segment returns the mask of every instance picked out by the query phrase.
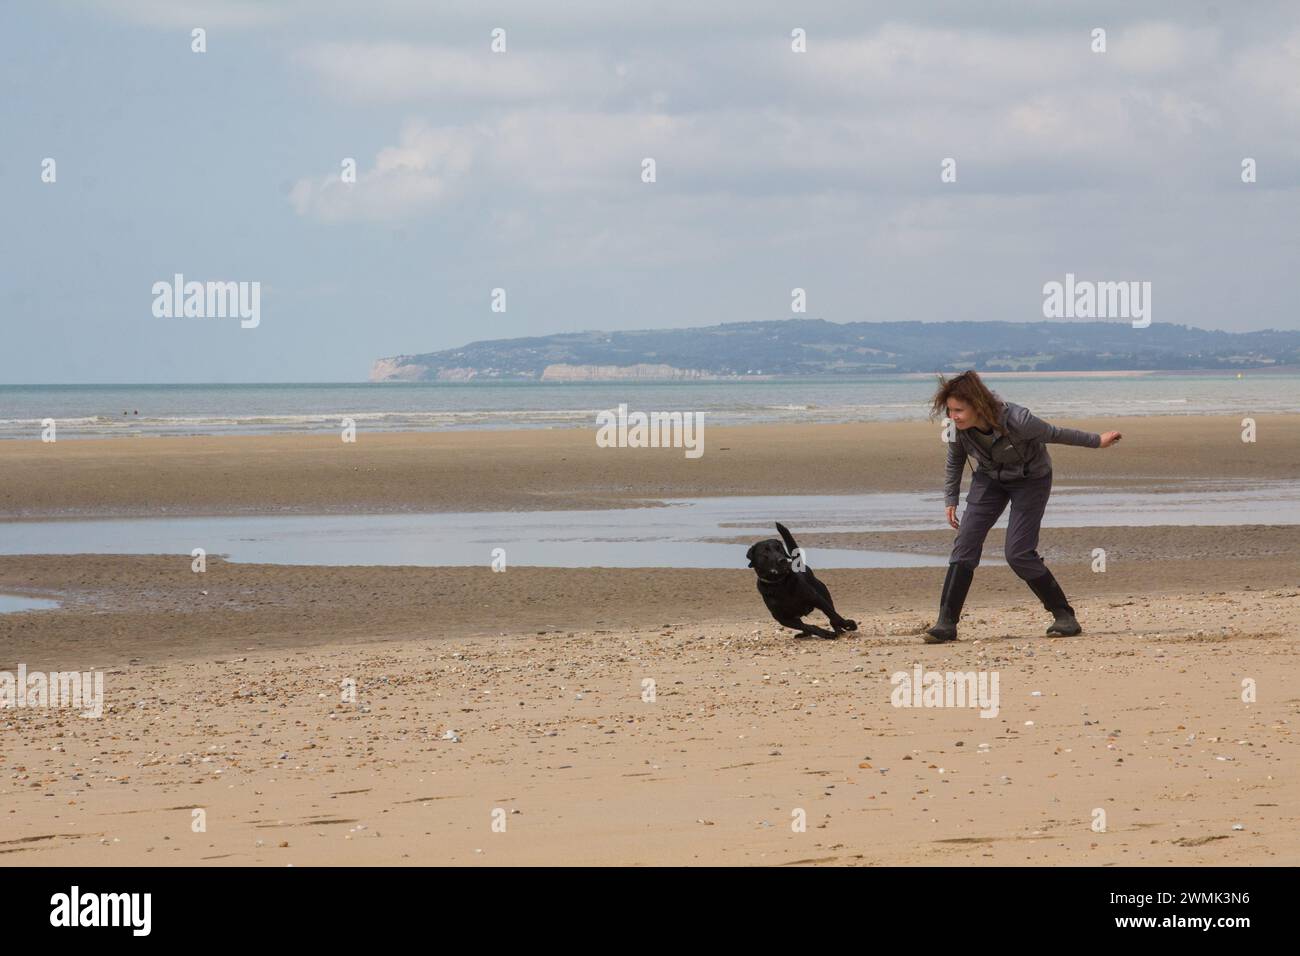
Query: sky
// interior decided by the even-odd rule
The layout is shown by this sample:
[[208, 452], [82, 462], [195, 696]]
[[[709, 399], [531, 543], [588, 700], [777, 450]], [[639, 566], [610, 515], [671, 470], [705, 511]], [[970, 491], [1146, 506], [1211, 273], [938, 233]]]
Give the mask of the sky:
[[[7, 0], [0, 8], [0, 383], [362, 381], [376, 357], [450, 349], [477, 340], [595, 329], [665, 328], [796, 317], [839, 321], [1043, 320], [1043, 284], [1065, 279], [1151, 282], [1151, 319], [1233, 331], [1300, 328], [1300, 4], [1292, 2], [861, 2], [475, 2], [284, 0]], [[259, 321], [155, 315], [155, 282], [259, 282]], [[792, 313], [792, 289], [806, 290], [807, 313]], [[1255, 182], [1241, 181], [1245, 158], [1255, 161]], [[194, 29], [205, 30], [206, 52], [194, 52]], [[956, 181], [942, 179], [944, 159], [955, 160]], [[643, 182], [644, 159], [654, 159], [655, 182]], [[492, 310], [496, 288], [505, 289], [505, 312]], [[340, 175], [350, 157], [357, 181]]]

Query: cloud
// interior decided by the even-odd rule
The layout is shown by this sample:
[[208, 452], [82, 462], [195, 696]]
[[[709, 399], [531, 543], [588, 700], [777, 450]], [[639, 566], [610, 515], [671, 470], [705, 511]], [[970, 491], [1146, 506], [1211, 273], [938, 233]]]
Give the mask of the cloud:
[[289, 7], [252, 0], [94, 0], [96, 6], [104, 11], [141, 25], [160, 28], [202, 28], [224, 27], [235, 29], [248, 29], [286, 21], [292, 12]]
[[412, 101], [470, 103], [511, 103], [552, 101], [619, 82], [616, 65], [604, 63], [597, 55], [536, 52], [491, 53], [485, 36], [479, 50], [441, 45], [419, 45], [404, 43], [324, 43], [311, 45], [295, 53], [294, 62], [307, 69], [326, 90], [337, 98], [356, 103], [399, 103]]
[[[832, 193], [919, 198], [933, 196], [942, 158], [958, 159], [960, 191], [1007, 195], [1067, 194], [1103, 187], [1121, 192], [1187, 187], [1190, 192], [1236, 188], [1235, 170], [1214, 146], [1239, 136], [1255, 154], [1294, 156], [1296, 66], [1300, 33], [1254, 43], [1199, 21], [1194, 24], [1116, 19], [1108, 34], [1108, 53], [1093, 53], [1089, 28], [1068, 23], [1043, 31], [999, 32], [991, 27], [963, 29], [893, 21], [853, 35], [811, 30], [808, 53], [791, 53], [787, 34], [691, 36], [668, 46], [489, 52], [486, 36], [475, 50], [441, 44], [349, 42], [309, 44], [293, 58], [325, 92], [345, 104], [394, 108], [415, 117], [351, 187], [331, 175], [298, 181], [290, 196], [299, 214], [330, 222], [411, 218], [471, 196], [488, 211], [546, 196], [614, 203], [649, 197], [802, 197]], [[649, 187], [639, 182], [640, 162], [649, 155], [657, 161], [659, 182]], [[1296, 176], [1275, 162], [1275, 188]]]
[[475, 132], [471, 129], [435, 128], [414, 120], [403, 127], [398, 144], [380, 150], [369, 169], [358, 169], [356, 183], [344, 183], [340, 171], [320, 178], [297, 180], [288, 197], [298, 214], [324, 221], [392, 220], [415, 214], [449, 198], [473, 164]]
[[1240, 92], [1242, 109], [1248, 110], [1254, 105], [1268, 114], [1270, 125], [1278, 123], [1293, 130], [1300, 130], [1300, 29], [1287, 35], [1279, 36], [1269, 43], [1261, 43], [1235, 54], [1229, 68], [1227, 82], [1232, 89]]

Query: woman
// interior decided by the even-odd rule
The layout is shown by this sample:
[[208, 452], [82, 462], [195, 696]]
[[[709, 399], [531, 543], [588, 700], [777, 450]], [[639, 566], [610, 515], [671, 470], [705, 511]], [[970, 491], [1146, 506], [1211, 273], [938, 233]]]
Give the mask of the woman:
[[[931, 418], [944, 413], [956, 427], [956, 436], [948, 444], [945, 480], [945, 504], [948, 523], [958, 531], [942, 591], [938, 621], [926, 632], [925, 643], [940, 643], [957, 640], [956, 626], [989, 530], [1011, 502], [1011, 513], [1005, 539], [1005, 554], [1008, 565], [1024, 580], [1056, 620], [1047, 630], [1047, 635], [1074, 636], [1082, 631], [1061, 587], [1036, 551], [1041, 521], [1052, 485], [1052, 463], [1045, 445], [1050, 442], [1105, 449], [1120, 440], [1121, 434], [1115, 431], [1098, 434], [1052, 425], [1034, 416], [1027, 408], [1000, 399], [985, 386], [977, 373], [971, 369], [949, 380], [942, 376], [932, 401]], [[966, 497], [966, 508], [960, 523], [956, 516], [964, 466], [969, 456], [978, 462]]]

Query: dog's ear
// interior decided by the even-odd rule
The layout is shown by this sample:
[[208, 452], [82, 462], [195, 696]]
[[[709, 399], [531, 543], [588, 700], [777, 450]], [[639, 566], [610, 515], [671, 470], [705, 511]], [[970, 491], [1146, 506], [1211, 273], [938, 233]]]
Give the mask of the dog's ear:
[[798, 548], [794, 538], [787, 528], [778, 521], [775, 526], [782, 538], [789, 552], [793, 554]]
[[748, 563], [748, 567], [752, 568], [754, 567], [753, 556], [755, 551], [758, 547], [757, 542], [747, 550], [746, 556]]

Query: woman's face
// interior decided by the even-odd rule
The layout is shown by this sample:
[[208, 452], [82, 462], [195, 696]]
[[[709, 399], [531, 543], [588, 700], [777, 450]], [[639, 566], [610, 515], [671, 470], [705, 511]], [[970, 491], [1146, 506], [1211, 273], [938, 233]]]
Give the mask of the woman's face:
[[959, 430], [964, 430], [981, 423], [977, 414], [971, 405], [958, 398], [950, 397], [947, 403], [948, 416]]

